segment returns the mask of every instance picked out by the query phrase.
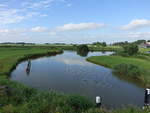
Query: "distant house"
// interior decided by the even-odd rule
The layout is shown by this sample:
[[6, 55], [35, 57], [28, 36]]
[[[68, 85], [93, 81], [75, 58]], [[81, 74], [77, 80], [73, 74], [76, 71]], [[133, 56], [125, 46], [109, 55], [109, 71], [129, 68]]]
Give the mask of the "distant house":
[[141, 48], [150, 48], [150, 42], [144, 42], [146, 43], [142, 43], [138, 46]]

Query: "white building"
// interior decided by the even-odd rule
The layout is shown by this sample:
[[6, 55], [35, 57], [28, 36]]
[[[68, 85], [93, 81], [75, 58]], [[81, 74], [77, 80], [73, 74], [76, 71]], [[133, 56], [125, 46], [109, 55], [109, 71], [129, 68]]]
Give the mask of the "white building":
[[150, 42], [144, 42], [146, 43], [142, 43], [138, 46], [141, 48], [150, 48]]

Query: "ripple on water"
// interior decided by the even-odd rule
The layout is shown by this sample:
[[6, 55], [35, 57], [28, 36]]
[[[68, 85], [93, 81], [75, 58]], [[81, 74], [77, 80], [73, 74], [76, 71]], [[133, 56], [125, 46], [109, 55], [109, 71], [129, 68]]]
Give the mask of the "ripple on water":
[[[44, 90], [48, 90], [50, 89], [66, 93], [71, 93], [83, 95], [87, 96], [94, 101], [96, 96], [98, 95], [102, 97], [103, 99], [103, 105], [107, 106], [108, 107], [119, 107], [123, 104], [128, 105], [128, 104], [132, 104], [138, 106], [142, 106], [144, 101], [144, 90], [131, 83], [118, 79], [117, 77], [112, 75], [112, 70], [107, 68], [90, 63], [85, 60], [86, 57], [82, 57], [77, 55], [75, 52], [65, 51], [64, 54], [58, 55], [59, 56], [47, 57], [34, 60], [31, 61], [31, 71], [29, 75], [25, 72], [28, 62], [26, 62], [26, 61], [19, 64], [16, 69], [11, 74], [11, 79], [17, 81], [18, 81], [31, 87]], [[89, 56], [96, 55], [107, 55], [112, 53], [107, 52], [104, 54], [100, 52], [94, 52], [87, 55]]]

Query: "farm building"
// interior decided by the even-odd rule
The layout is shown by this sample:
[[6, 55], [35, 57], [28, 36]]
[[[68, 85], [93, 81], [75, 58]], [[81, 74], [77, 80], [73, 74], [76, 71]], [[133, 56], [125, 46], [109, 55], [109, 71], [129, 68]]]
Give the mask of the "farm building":
[[150, 42], [144, 42], [146, 43], [142, 43], [138, 46], [141, 48], [150, 48]]

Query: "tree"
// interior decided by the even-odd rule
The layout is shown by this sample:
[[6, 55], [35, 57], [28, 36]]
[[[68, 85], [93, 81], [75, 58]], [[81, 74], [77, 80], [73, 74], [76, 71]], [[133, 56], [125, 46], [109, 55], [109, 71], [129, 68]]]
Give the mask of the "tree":
[[93, 45], [101, 46], [106, 47], [107, 46], [106, 42], [94, 42]]
[[127, 41], [123, 42], [118, 42], [112, 44], [115, 46], [123, 46], [129, 44], [129, 42]]
[[89, 51], [89, 50], [88, 46], [83, 44], [84, 45], [81, 45], [77, 46], [77, 54], [81, 56], [87, 56], [87, 55]]
[[105, 47], [107, 46], [106, 42], [102, 42], [102, 46]]
[[125, 53], [126, 53], [131, 56], [132, 55], [137, 54], [139, 49], [137, 45], [135, 44], [130, 44], [123, 46], [124, 52]]
[[146, 43], [146, 40], [138, 40], [132, 43], [137, 44], [138, 44], [138, 45], [142, 43]]

